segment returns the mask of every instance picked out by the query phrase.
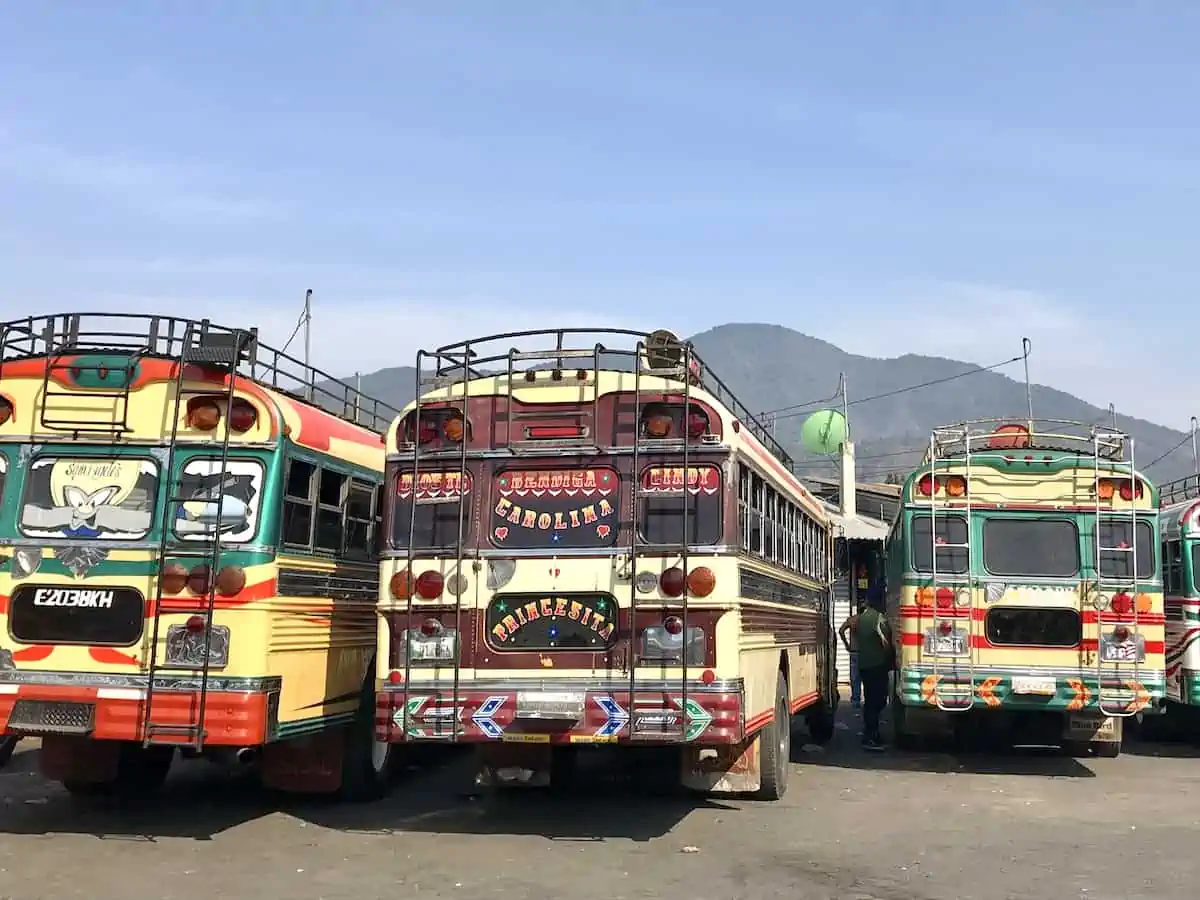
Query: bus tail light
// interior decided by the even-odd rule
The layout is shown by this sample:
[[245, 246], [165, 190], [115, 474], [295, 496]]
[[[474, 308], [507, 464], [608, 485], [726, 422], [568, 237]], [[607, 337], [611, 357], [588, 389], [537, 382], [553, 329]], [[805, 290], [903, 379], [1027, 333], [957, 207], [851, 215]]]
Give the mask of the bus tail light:
[[950, 635], [953, 631], [953, 623], [947, 620], [944, 620], [939, 623], [938, 628], [940, 634], [945, 635]]
[[930, 474], [926, 474], [917, 482], [917, 491], [921, 496], [932, 497], [935, 491], [935, 482], [934, 477]]
[[937, 589], [935, 595], [936, 603], [939, 608], [946, 609], [953, 607], [955, 600], [955, 591], [948, 587], [942, 587]]
[[441, 621], [435, 618], [427, 618], [422, 623], [420, 629], [422, 635], [426, 637], [435, 637], [441, 634], [444, 629]]
[[411, 598], [412, 592], [411, 572], [407, 568], [396, 572], [392, 575], [389, 581], [389, 590], [394, 599], [399, 600], [407, 600]]
[[691, 570], [686, 578], [688, 589], [690, 594], [697, 597], [708, 597], [715, 588], [715, 575], [709, 568], [702, 566]]
[[1119, 643], [1123, 643], [1129, 638], [1130, 634], [1129, 628], [1123, 625], [1119, 625], [1114, 628], [1112, 635], [1115, 642]]
[[962, 497], [966, 495], [968, 487], [967, 481], [965, 477], [960, 475], [949, 475], [943, 481], [943, 485], [947, 495], [951, 497]]
[[256, 409], [249, 401], [239, 398], [233, 401], [230, 411], [229, 420], [229, 425], [232, 430], [239, 433], [249, 432], [257, 423], [259, 417]]
[[210, 567], [206, 564], [201, 564], [192, 568], [189, 573], [187, 582], [190, 590], [197, 595], [207, 595], [212, 585], [212, 580]]
[[160, 593], [179, 594], [189, 585], [189, 570], [179, 562], [170, 562], [163, 567], [159, 580], [159, 587]]
[[566, 440], [586, 438], [588, 434], [587, 426], [580, 425], [537, 425], [535, 426], [526, 426], [524, 430], [526, 440]]
[[1141, 499], [1144, 494], [1144, 483], [1139, 479], [1124, 478], [1098, 478], [1095, 489], [1097, 496], [1100, 500], [1112, 501], [1116, 495], [1126, 502], [1131, 502], [1135, 499]]
[[187, 404], [186, 422], [189, 427], [204, 431], [210, 431], [215, 430], [221, 419], [221, 407], [216, 398], [207, 396], [191, 398]]
[[659, 579], [660, 590], [669, 597], [678, 597], [682, 595], [686, 581], [683, 571], [677, 567], [673, 567], [664, 571]]
[[670, 635], [675, 636], [682, 634], [684, 626], [682, 618], [675, 616], [669, 616], [664, 620], [663, 625], [664, 630]]
[[687, 420], [687, 434], [689, 439], [694, 440], [698, 440], [708, 433], [709, 427], [709, 416], [702, 410], [693, 407], [688, 413]]
[[246, 577], [244, 569], [237, 565], [228, 565], [221, 568], [217, 575], [216, 583], [218, 592], [224, 596], [235, 596], [243, 590], [246, 584]]
[[1122, 592], [1112, 596], [1110, 603], [1110, 608], [1113, 614], [1120, 617], [1130, 616], [1134, 609], [1134, 600], [1129, 594]]
[[13, 418], [15, 413], [12, 401], [8, 397], [0, 396], [0, 425], [5, 424]]
[[440, 572], [429, 570], [416, 577], [415, 587], [417, 594], [422, 598], [428, 600], [436, 599], [442, 594], [444, 586], [444, 579]]
[[464, 438], [466, 431], [466, 426], [463, 418], [458, 415], [451, 415], [445, 419], [443, 424], [442, 433], [446, 440], [453, 443], [460, 443]]

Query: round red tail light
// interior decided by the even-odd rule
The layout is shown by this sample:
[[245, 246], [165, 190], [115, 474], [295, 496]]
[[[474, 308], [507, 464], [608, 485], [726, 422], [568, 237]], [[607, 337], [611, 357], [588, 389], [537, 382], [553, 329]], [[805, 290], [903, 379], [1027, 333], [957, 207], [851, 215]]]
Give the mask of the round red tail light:
[[705, 669], [701, 675], [701, 680], [703, 684], [710, 685], [716, 681], [716, 674], [710, 669]]
[[443, 627], [442, 623], [438, 619], [432, 618], [427, 618], [421, 623], [420, 630], [422, 634], [427, 637], [432, 637], [441, 634]]
[[1114, 614], [1118, 616], [1126, 616], [1132, 614], [1134, 607], [1134, 602], [1132, 597], [1128, 594], [1123, 592], [1114, 595], [1111, 599], [1111, 609]]
[[695, 440], [701, 438], [708, 432], [709, 422], [708, 416], [702, 411], [696, 410], [692, 410], [688, 412], [687, 421], [687, 431], [689, 439]]
[[393, 684], [400, 684], [403, 680], [403, 673], [399, 671], [393, 670], [388, 674], [388, 681]]
[[177, 562], [170, 562], [163, 567], [159, 581], [160, 593], [179, 594], [188, 585], [189, 573], [186, 567]]
[[1127, 501], [1133, 501], [1136, 495], [1139, 499], [1143, 493], [1140, 481], [1136, 482], [1127, 479], [1121, 481], [1119, 491], [1121, 499]]
[[953, 624], [949, 621], [941, 621], [939, 624], [938, 629], [941, 634], [947, 635], [953, 632]]
[[14, 415], [14, 408], [11, 400], [5, 397], [0, 397], [0, 425], [7, 423]]
[[246, 576], [242, 567], [235, 565], [228, 565], [221, 568], [217, 576], [217, 590], [224, 596], [234, 596], [242, 591], [246, 583]]
[[465, 429], [464, 420], [459, 416], [455, 415], [446, 419], [443, 428], [444, 437], [450, 442], [457, 443], [462, 441], [465, 433]]
[[186, 418], [187, 423], [190, 427], [205, 431], [210, 431], [215, 429], [219, 423], [221, 416], [221, 409], [218, 403], [212, 398], [204, 397], [194, 399], [189, 403]]
[[256, 408], [250, 403], [243, 399], [235, 399], [232, 405], [229, 418], [229, 425], [232, 430], [239, 433], [245, 433], [256, 425], [258, 416]]
[[186, 623], [187, 630], [194, 633], [203, 631], [206, 626], [206, 621], [205, 617], [198, 615], [194, 615], [189, 618]]
[[949, 608], [954, 605], [955, 593], [953, 589], [946, 587], [942, 587], [937, 589], [935, 596], [938, 607], [943, 608]]
[[398, 600], [408, 600], [411, 596], [412, 587], [409, 569], [405, 569], [396, 572], [392, 575], [389, 581], [389, 590], [393, 597]]
[[715, 575], [709, 568], [702, 566], [694, 569], [687, 575], [687, 584], [689, 593], [697, 597], [708, 597], [715, 588]]
[[663, 593], [671, 597], [679, 597], [683, 592], [685, 584], [685, 577], [683, 572], [679, 567], [674, 567], [664, 571], [660, 577], [659, 582], [660, 588]]
[[932, 475], [928, 474], [920, 479], [917, 484], [917, 492], [923, 496], [932, 496], [934, 493], [934, 480]]
[[206, 564], [201, 564], [192, 568], [188, 576], [187, 584], [190, 590], [194, 593], [200, 595], [207, 595], [210, 591], [212, 585], [212, 581], [210, 567]]
[[664, 620], [663, 625], [668, 634], [675, 635], [680, 635], [683, 631], [683, 620], [677, 616], [670, 616]]
[[415, 585], [416, 591], [423, 599], [433, 600], [440, 596], [443, 590], [444, 582], [442, 573], [430, 570], [423, 573], [417, 577]]

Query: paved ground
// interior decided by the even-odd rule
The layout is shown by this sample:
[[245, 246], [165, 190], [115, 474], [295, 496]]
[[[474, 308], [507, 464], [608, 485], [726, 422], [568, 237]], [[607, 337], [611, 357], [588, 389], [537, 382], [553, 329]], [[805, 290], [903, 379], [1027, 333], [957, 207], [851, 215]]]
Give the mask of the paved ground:
[[181, 764], [155, 808], [124, 812], [80, 805], [34, 774], [36, 749], [23, 749], [0, 775], [0, 898], [71, 898], [143, 900], [234, 898], [555, 898], [590, 900], [629, 898], [1044, 898], [1193, 898], [1200, 883], [1200, 858], [1193, 841], [1200, 823], [1200, 752], [1173, 744], [1130, 747], [1120, 759], [1078, 761], [1036, 752], [957, 759], [948, 755], [866, 755], [856, 747], [856, 720], [847, 708], [846, 727], [823, 753], [796, 748], [791, 790], [785, 803], [645, 798], [600, 780], [564, 798], [527, 792], [479, 800], [464, 790], [465, 759], [460, 757], [433, 772], [406, 774], [388, 801], [357, 808], [271, 797], [204, 763]]

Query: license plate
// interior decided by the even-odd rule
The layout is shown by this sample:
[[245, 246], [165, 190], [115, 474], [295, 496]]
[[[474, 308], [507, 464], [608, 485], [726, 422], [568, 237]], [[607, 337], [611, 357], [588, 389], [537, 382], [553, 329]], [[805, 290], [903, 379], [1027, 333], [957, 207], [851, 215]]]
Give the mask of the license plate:
[[521, 718], [565, 720], [577, 720], [582, 716], [586, 696], [584, 692], [556, 692], [524, 691], [518, 693], [516, 716]]
[[449, 634], [433, 638], [414, 639], [412, 643], [412, 657], [414, 661], [448, 661], [454, 658], [454, 636]]
[[1012, 682], [1014, 694], [1053, 696], [1057, 690], [1056, 680], [1052, 678], [1024, 677], [1014, 677]]
[[958, 656], [966, 655], [966, 635], [959, 633], [949, 635], [933, 634], [927, 634], [925, 640], [925, 652], [933, 655]]
[[1116, 736], [1116, 723], [1114, 718], [1089, 715], [1070, 715], [1067, 721], [1067, 737], [1087, 740], [1111, 738]]
[[1110, 641], [1101, 642], [1101, 661], [1106, 662], [1133, 662], [1140, 661], [1139, 645], [1133, 640], [1118, 643]]

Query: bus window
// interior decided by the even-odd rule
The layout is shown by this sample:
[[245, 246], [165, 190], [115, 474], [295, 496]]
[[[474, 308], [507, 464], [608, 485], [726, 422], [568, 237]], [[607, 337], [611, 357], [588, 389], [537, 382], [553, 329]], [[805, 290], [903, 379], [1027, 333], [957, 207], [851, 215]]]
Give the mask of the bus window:
[[3, 502], [4, 489], [7, 472], [7, 456], [0, 452], [0, 503]]
[[[913, 569], [918, 572], [933, 572], [933, 567], [930, 519], [928, 515], [913, 516], [911, 529]], [[968, 543], [968, 532], [966, 518], [957, 515], [937, 516], [937, 533], [938, 543], [961, 545]], [[963, 547], [939, 547], [937, 553], [937, 571], [949, 574], [966, 574], [969, 566], [969, 554]]]
[[[220, 531], [222, 543], [244, 543], [254, 538], [261, 504], [261, 492], [264, 469], [260, 462], [248, 460], [227, 460], [223, 474], [220, 460], [212, 458], [191, 458], [182, 466], [180, 477], [180, 497], [184, 499], [175, 506], [172, 514], [176, 536], [185, 541], [205, 541]], [[216, 501], [220, 494], [220, 510]]]
[[1036, 518], [991, 518], [985, 521], [983, 531], [983, 553], [985, 569], [995, 575], [1065, 577], [1076, 575], [1080, 568], [1080, 553], [1078, 532], [1074, 523], [1068, 520]]
[[375, 490], [373, 486], [353, 479], [348, 488], [345, 509], [345, 532], [344, 555], [354, 559], [367, 559], [372, 558], [374, 551], [373, 539], [374, 523], [373, 509]]
[[620, 476], [609, 467], [592, 467], [587, 469], [504, 470], [496, 473], [489, 520], [489, 538], [494, 546], [518, 549], [585, 549], [609, 547], [616, 543], [618, 535], [617, 509], [620, 495]]
[[[1152, 578], [1155, 571], [1155, 562], [1153, 544], [1153, 529], [1147, 521], [1138, 521], [1136, 530], [1137, 578], [1142, 579]], [[1121, 550], [1099, 552], [1099, 572], [1102, 577], [1117, 579], [1131, 579], [1133, 569], [1133, 553]], [[1098, 528], [1098, 542], [1100, 547], [1131, 547], [1131, 521], [1118, 519], [1100, 520]]]
[[1190, 558], [1192, 573], [1192, 592], [1196, 594], [1200, 594], [1200, 543], [1193, 543], [1190, 548]]
[[1162, 548], [1163, 580], [1166, 593], [1173, 595], [1181, 595], [1184, 590], [1184, 576], [1183, 561], [1181, 553], [1181, 541], [1173, 540], [1163, 543]]
[[409, 547], [410, 527], [413, 535], [412, 546], [417, 550], [444, 549], [455, 547], [460, 533], [458, 518], [460, 506], [460, 493], [463, 518], [461, 533], [466, 540], [471, 516], [471, 498], [473, 481], [469, 473], [464, 474], [460, 486], [460, 472], [420, 472], [415, 493], [411, 473], [401, 473], [397, 475], [391, 528], [393, 545], [400, 550]]
[[313, 491], [316, 472], [316, 465], [304, 461], [294, 459], [289, 462], [285, 488], [284, 515], [283, 519], [282, 542], [291, 545], [307, 547], [311, 546], [314, 517]]
[[[686, 516], [686, 542], [691, 545], [720, 543], [723, 536], [722, 496], [720, 474], [718, 467], [705, 465], [689, 469], [687, 488], [683, 485], [682, 468], [650, 467], [642, 473], [641, 517], [637, 524], [643, 541], [649, 544], [678, 545], [684, 540]], [[779, 546], [779, 556], [782, 563], [783, 546]]]
[[153, 460], [130, 457], [64, 457], [44, 455], [35, 459], [27, 474], [20, 519], [21, 532], [30, 537], [61, 537], [97, 540], [140, 540], [148, 534], [152, 524], [159, 483], [159, 467]]
[[990, 644], [1001, 646], [1021, 645], [1071, 647], [1077, 646], [1081, 638], [1081, 618], [1079, 612], [1072, 609], [1054, 608], [994, 607], [987, 612], [986, 623], [986, 636]]
[[343, 551], [343, 505], [345, 501], [345, 491], [348, 480], [347, 476], [322, 468], [319, 474], [319, 487], [314, 545], [316, 549], [338, 554]]

